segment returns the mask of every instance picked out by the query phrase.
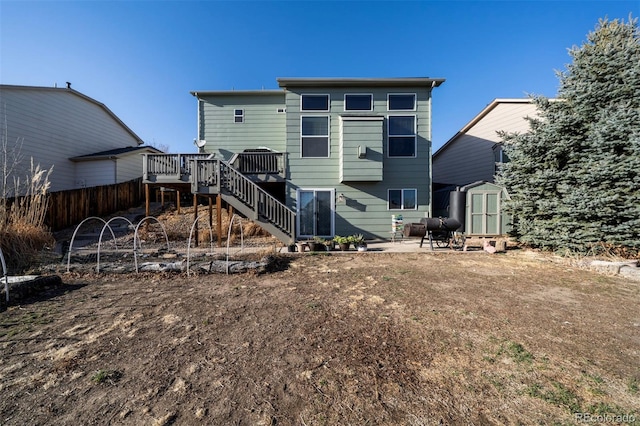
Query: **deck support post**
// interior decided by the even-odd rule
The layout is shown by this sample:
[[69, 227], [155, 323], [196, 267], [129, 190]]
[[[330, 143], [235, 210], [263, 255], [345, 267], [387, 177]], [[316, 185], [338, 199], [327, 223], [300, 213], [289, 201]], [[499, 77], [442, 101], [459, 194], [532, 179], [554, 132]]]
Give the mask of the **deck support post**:
[[218, 247], [222, 247], [222, 199], [220, 194], [217, 194], [216, 201], [216, 214], [218, 243]]
[[213, 200], [211, 196], [209, 196], [208, 199], [208, 208], [209, 224], [210, 228], [213, 228]]
[[[145, 217], [147, 217], [151, 215], [150, 210], [150, 189], [149, 184], [145, 184]], [[147, 220], [144, 225], [144, 230], [148, 232], [149, 221]]]
[[150, 195], [149, 184], [145, 184], [145, 216], [150, 216]]
[[[198, 219], [198, 201], [197, 194], [193, 194], [194, 219], [195, 223]], [[199, 247], [199, 240], [198, 229], [199, 227], [197, 223], [196, 224], [194, 230], [195, 243], [195, 247]]]
[[177, 214], [181, 214], [181, 204], [180, 200], [181, 198], [181, 194], [179, 190], [176, 190], [176, 198]]

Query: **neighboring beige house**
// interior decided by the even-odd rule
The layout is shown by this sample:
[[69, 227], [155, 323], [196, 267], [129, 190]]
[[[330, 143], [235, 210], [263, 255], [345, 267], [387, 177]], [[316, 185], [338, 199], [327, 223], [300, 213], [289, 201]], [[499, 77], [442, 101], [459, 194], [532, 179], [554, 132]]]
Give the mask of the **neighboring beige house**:
[[[0, 119], [2, 131], [2, 142], [6, 143], [9, 151], [16, 149], [20, 163], [15, 169], [19, 178], [23, 180], [29, 168], [31, 158], [44, 169], [54, 168], [50, 178], [50, 192], [125, 182], [142, 176], [142, 153], [159, 153], [155, 148], [141, 146], [143, 141], [110, 110], [103, 104], [71, 88], [69, 83], [66, 88], [0, 85]], [[13, 176], [9, 176], [8, 182], [13, 182]], [[16, 161], [10, 155], [9, 162]]]
[[[537, 117], [536, 106], [528, 99], [495, 99], [439, 149], [435, 153], [432, 160], [433, 174], [433, 216], [444, 216], [457, 218], [463, 225], [462, 231], [468, 236], [488, 237], [508, 234], [511, 218], [502, 212], [502, 206], [508, 195], [505, 189], [495, 184], [495, 176], [499, 163], [509, 160], [504, 157], [499, 130], [511, 133], [523, 133], [529, 131], [530, 127], [526, 117]], [[452, 201], [458, 195], [451, 192], [463, 191], [465, 203], [461, 205]], [[464, 208], [464, 211], [457, 210], [454, 205]]]
[[461, 186], [476, 182], [495, 182], [494, 177], [497, 170], [497, 164], [503, 161], [502, 141], [498, 135], [497, 131], [516, 132], [523, 133], [529, 131], [529, 122], [524, 118], [537, 116], [536, 106], [528, 99], [495, 99], [439, 149], [434, 153], [432, 161], [434, 190], [450, 185]]

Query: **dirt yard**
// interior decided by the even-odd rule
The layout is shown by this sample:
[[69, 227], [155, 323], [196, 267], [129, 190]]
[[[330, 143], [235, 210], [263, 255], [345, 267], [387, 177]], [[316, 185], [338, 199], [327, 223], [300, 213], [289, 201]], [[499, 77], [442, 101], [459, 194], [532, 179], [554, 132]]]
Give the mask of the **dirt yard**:
[[61, 273], [63, 284], [0, 313], [0, 425], [52, 424], [205, 425], [288, 425], [575, 424], [584, 421], [640, 425], [640, 283], [568, 267], [543, 256], [516, 250], [493, 256], [486, 253], [342, 253], [282, 255], [276, 260], [280, 270], [264, 273], [187, 275], [181, 273], [109, 274]]

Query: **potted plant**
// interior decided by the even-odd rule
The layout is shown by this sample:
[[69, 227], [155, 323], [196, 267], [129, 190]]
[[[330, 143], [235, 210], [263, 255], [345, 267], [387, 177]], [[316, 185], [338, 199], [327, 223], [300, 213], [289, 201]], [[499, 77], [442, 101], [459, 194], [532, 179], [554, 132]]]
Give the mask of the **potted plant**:
[[327, 251], [333, 251], [335, 248], [335, 242], [333, 239], [329, 238], [324, 241], [325, 246]]
[[335, 243], [337, 243], [341, 251], [348, 251], [350, 247], [351, 243], [351, 241], [349, 237], [336, 235], [333, 239]]
[[325, 244], [325, 239], [322, 238], [317, 236], [314, 236], [312, 240], [308, 242], [309, 248], [309, 250], [313, 252], [322, 251], [326, 251], [327, 249], [326, 245]]
[[355, 248], [359, 251], [367, 251], [367, 244], [365, 241], [363, 234], [357, 234], [352, 236], [352, 241], [354, 245]]

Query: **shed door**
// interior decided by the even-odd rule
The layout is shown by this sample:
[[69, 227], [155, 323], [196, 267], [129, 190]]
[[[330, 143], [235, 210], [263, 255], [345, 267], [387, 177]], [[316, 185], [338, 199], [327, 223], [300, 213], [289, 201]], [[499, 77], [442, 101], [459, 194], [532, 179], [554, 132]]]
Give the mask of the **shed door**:
[[471, 194], [470, 217], [470, 225], [469, 234], [482, 235], [500, 235], [500, 219], [499, 215], [500, 209], [500, 192], [479, 192]]

